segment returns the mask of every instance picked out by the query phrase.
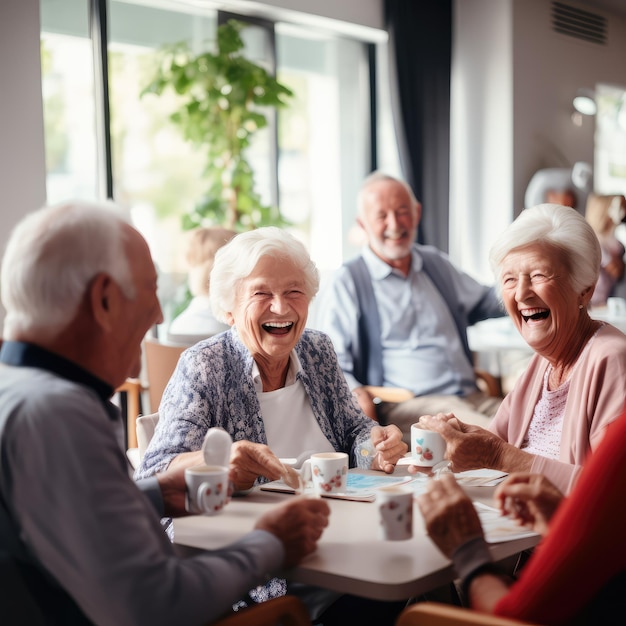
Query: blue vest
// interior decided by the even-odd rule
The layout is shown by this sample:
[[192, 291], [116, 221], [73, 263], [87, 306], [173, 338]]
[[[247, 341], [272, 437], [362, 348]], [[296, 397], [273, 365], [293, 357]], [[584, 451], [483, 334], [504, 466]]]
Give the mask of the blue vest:
[[[383, 372], [382, 347], [380, 339], [381, 325], [370, 273], [362, 255], [345, 264], [351, 275], [355, 285], [359, 312], [358, 323], [357, 344], [354, 348], [354, 377], [364, 385], [383, 386]], [[445, 301], [452, 315], [469, 362], [473, 363], [472, 354], [468, 344], [466, 328], [481, 318], [473, 319], [463, 308], [451, 287], [452, 283], [450, 266], [443, 262], [440, 256], [426, 247], [420, 247], [420, 254], [423, 260], [423, 269]]]

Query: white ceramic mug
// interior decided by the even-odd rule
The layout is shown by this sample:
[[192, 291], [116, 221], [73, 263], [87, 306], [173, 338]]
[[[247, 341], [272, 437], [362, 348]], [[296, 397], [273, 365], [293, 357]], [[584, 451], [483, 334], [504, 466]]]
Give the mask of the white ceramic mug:
[[301, 473], [304, 481], [312, 481], [314, 489], [318, 494], [333, 493], [345, 493], [347, 488], [348, 458], [348, 454], [341, 452], [323, 452], [312, 454], [308, 460], [304, 463]]
[[442, 436], [437, 432], [428, 430], [422, 428], [419, 423], [411, 425], [411, 442], [412, 464], [424, 467], [431, 467], [444, 460], [446, 449], [446, 443]]
[[215, 515], [222, 511], [228, 500], [229, 472], [228, 467], [215, 465], [199, 465], [185, 469], [185, 479], [187, 491], [186, 498], [186, 507], [187, 511], [194, 514]]
[[377, 489], [376, 502], [379, 513], [379, 534], [381, 539], [395, 541], [411, 539], [413, 535], [413, 502], [414, 496], [413, 491], [409, 488], [398, 485], [391, 485]]

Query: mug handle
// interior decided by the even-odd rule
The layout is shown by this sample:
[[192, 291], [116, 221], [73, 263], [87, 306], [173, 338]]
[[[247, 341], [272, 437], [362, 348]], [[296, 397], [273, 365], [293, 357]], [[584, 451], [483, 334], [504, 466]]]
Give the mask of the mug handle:
[[206, 502], [206, 490], [211, 488], [211, 484], [207, 482], [202, 482], [198, 488], [197, 493], [197, 499], [198, 507], [202, 513], [210, 512], [210, 509]]
[[301, 467], [299, 471], [302, 479], [305, 485], [312, 481], [311, 459], [309, 458], [303, 462]]

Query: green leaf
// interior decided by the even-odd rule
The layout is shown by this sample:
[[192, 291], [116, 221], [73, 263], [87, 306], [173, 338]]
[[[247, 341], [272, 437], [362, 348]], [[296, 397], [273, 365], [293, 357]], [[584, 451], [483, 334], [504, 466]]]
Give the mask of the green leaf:
[[[186, 229], [208, 224], [224, 224], [228, 219], [235, 217], [237, 221], [234, 225], [240, 231], [264, 225], [287, 225], [277, 207], [263, 205], [255, 189], [254, 173], [244, 155], [254, 134], [267, 125], [267, 115], [258, 107], [281, 108], [287, 106], [294, 95], [290, 89], [280, 83], [261, 66], [246, 58], [243, 53], [244, 44], [240, 34], [246, 23], [230, 20], [217, 28], [216, 50], [193, 53], [186, 41], [162, 48], [159, 66], [152, 79], [141, 91], [141, 95], [152, 94], [159, 96], [170, 90], [177, 94], [177, 107], [170, 116], [171, 122], [178, 128], [185, 139], [202, 149], [206, 156], [203, 179], [206, 183], [206, 193], [182, 220], [182, 226]], [[226, 201], [234, 193], [236, 198], [236, 215], [233, 216]]]

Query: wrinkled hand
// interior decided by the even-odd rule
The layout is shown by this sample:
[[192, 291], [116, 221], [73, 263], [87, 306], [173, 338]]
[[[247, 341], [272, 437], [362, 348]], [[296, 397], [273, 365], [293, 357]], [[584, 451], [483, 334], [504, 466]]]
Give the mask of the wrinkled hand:
[[394, 425], [390, 425], [385, 427], [377, 426], [373, 427], [370, 433], [371, 440], [376, 450], [376, 454], [372, 463], [371, 469], [384, 471], [386, 473], [392, 473], [399, 459], [403, 457], [409, 448], [402, 440], [402, 433], [398, 427]]
[[285, 550], [284, 567], [290, 567], [297, 564], [306, 556], [315, 551], [319, 539], [328, 523], [330, 509], [326, 501], [320, 498], [299, 498], [290, 500], [266, 513], [255, 523], [255, 528], [265, 530], [273, 534], [283, 543]]
[[545, 537], [550, 521], [564, 496], [557, 487], [542, 475], [536, 474], [517, 473], [511, 475], [497, 487], [494, 496], [503, 515], [508, 515], [520, 525], [529, 528]]
[[242, 440], [233, 443], [231, 451], [229, 478], [234, 485], [236, 491], [242, 491], [252, 488], [258, 476], [262, 476], [270, 480], [277, 480], [282, 476], [284, 469], [280, 461], [267, 445], [255, 443], [246, 440]]
[[[420, 427], [440, 433], [446, 442], [446, 449], [445, 458], [451, 462], [451, 471], [458, 472], [481, 468], [498, 468], [503, 446], [508, 445], [496, 435], [478, 426], [463, 423], [452, 413], [446, 414], [440, 413], [435, 416], [429, 415], [421, 416], [419, 420]], [[409, 465], [408, 472], [413, 473], [421, 472], [420, 468]]]
[[429, 481], [425, 492], [417, 497], [417, 503], [425, 522], [425, 526], [428, 534], [444, 555], [450, 558], [457, 548], [470, 539], [483, 535], [482, 527], [477, 513], [471, 501], [457, 483], [452, 474], [443, 474], [439, 479]]
[[167, 517], [178, 517], [190, 514], [186, 511], [185, 502], [186, 491], [185, 474], [185, 466], [174, 467], [156, 475], [162, 495], [164, 506], [164, 515]]

